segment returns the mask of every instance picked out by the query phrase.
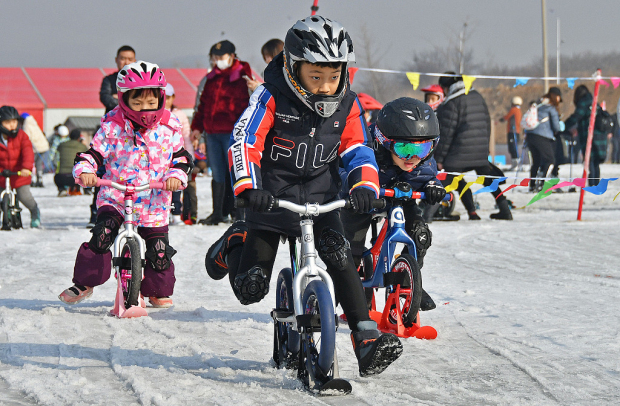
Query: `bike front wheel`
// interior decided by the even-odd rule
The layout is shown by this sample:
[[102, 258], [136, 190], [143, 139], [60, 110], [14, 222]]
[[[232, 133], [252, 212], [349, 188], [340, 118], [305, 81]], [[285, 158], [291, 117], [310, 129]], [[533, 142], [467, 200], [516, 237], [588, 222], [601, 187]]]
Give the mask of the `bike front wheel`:
[[10, 197], [8, 193], [7, 193], [3, 196], [1, 204], [2, 216], [2, 230], [10, 230], [11, 228], [12, 223], [10, 209]]
[[[416, 259], [411, 254], [402, 254], [392, 263], [391, 272], [400, 273], [404, 273], [403, 281], [400, 285], [400, 293], [396, 305], [391, 307], [388, 319], [392, 324], [397, 324], [397, 315], [396, 306], [399, 306], [403, 324], [407, 327], [411, 327], [416, 321], [420, 306], [422, 291], [421, 273]], [[391, 285], [386, 287], [386, 301], [390, 294], [396, 291], [396, 285]]]
[[305, 377], [306, 385], [310, 376], [317, 380], [325, 382], [333, 378], [333, 368], [334, 362], [336, 329], [334, 307], [329, 290], [324, 282], [316, 280], [309, 283], [304, 292], [302, 302], [304, 315], [310, 315], [310, 327], [305, 327], [302, 336], [302, 353], [305, 372], [310, 375]]
[[121, 272], [123, 292], [125, 303], [125, 308], [128, 308], [139, 305], [139, 299], [142, 276], [142, 262], [139, 242], [133, 238], [127, 238], [124, 246], [121, 252], [122, 261]]

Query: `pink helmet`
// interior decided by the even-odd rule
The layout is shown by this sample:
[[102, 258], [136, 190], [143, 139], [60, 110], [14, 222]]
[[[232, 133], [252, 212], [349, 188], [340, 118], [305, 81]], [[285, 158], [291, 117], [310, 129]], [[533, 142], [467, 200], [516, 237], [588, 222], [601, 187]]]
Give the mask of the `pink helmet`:
[[[138, 61], [122, 67], [117, 76], [116, 84], [119, 95], [118, 101], [121, 109], [125, 117], [138, 124], [150, 129], [155, 127], [160, 121], [165, 109], [165, 87], [167, 83], [163, 71], [161, 71], [158, 65], [143, 61]], [[126, 105], [122, 95], [126, 92], [135, 89], [143, 89], [146, 88], [160, 88], [158, 110], [134, 111]]]

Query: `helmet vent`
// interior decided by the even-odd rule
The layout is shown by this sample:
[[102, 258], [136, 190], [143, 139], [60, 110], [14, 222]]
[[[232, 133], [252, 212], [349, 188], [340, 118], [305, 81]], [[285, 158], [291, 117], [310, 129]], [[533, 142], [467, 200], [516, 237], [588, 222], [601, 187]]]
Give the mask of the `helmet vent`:
[[148, 71], [147, 65], [145, 63], [141, 63], [140, 65], [143, 71], [146, 72]]

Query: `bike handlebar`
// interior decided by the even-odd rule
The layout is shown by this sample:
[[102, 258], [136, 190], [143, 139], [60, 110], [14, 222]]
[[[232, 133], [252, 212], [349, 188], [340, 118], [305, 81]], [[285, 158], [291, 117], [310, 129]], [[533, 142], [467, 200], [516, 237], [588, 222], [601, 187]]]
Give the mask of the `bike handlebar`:
[[[425, 192], [412, 192], [414, 191], [405, 192], [395, 189], [385, 189], [381, 188], [380, 191], [380, 196], [385, 197], [391, 198], [420, 199], [425, 199]], [[442, 201], [452, 201], [452, 194], [447, 192]]]
[[[347, 199], [336, 200], [326, 204], [320, 205], [316, 203], [307, 203], [304, 205], [296, 204], [289, 201], [274, 198], [273, 208], [282, 208], [304, 215], [316, 215], [332, 211], [339, 208], [352, 209], [351, 202]], [[240, 208], [248, 208], [248, 200], [246, 199], [237, 197], [235, 200], [235, 207]], [[385, 207], [385, 199], [377, 199], [372, 202], [372, 208], [381, 209]]]
[[5, 177], [17, 176], [21, 176], [21, 171], [15, 172], [13, 172], [7, 169], [5, 169], [0, 171], [0, 176]]
[[[118, 190], [122, 191], [126, 191], [128, 185], [122, 185], [118, 183], [114, 182], [110, 180], [101, 179], [97, 179], [96, 187], [100, 187], [103, 186], [112, 187]], [[149, 189], [163, 189], [166, 183], [157, 181], [152, 181], [147, 184], [140, 185], [135, 187], [134, 190], [137, 192], [143, 191]]]

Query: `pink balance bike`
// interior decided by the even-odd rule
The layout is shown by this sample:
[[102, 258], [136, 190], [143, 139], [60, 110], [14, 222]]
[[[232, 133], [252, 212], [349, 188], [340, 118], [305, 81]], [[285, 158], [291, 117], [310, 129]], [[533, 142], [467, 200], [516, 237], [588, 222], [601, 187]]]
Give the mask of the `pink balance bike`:
[[111, 187], [124, 192], [124, 228], [120, 231], [113, 244], [112, 262], [118, 287], [113, 308], [110, 313], [120, 318], [129, 318], [147, 316], [146, 305], [140, 294], [141, 282], [143, 278], [143, 269], [146, 264], [145, 258], [146, 246], [145, 242], [135, 229], [134, 212], [134, 202], [136, 198], [136, 193], [149, 189], [164, 189], [164, 183], [152, 181], [148, 184], [144, 184], [139, 186], [123, 185], [108, 180], [98, 179], [96, 187], [104, 186]]

